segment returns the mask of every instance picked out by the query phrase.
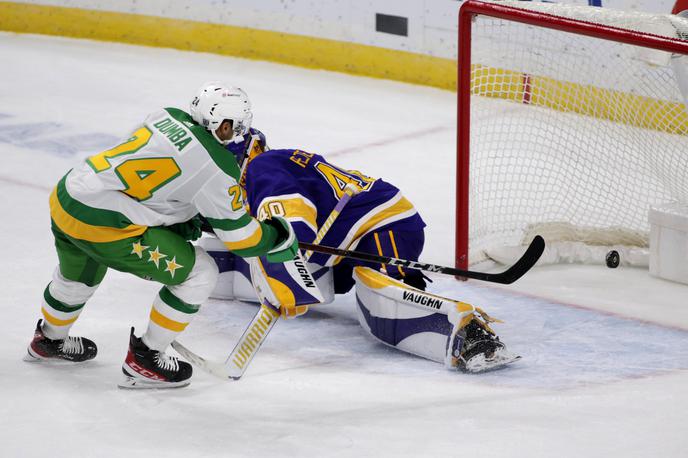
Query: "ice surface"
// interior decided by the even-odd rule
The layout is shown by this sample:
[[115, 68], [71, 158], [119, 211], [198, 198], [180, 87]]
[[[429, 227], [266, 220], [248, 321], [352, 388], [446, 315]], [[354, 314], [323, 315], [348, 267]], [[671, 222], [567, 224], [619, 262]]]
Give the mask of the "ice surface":
[[[131, 392], [116, 389], [130, 325], [142, 332], [157, 285], [111, 271], [73, 329], [99, 343], [98, 359], [79, 366], [48, 367], [20, 361], [38, 316], [41, 295], [55, 265], [47, 206], [49, 190], [74, 163], [121, 138], [149, 112], [163, 106], [185, 107], [191, 94], [206, 80], [225, 79], [247, 90], [255, 106], [255, 125], [265, 132], [271, 145], [322, 153], [335, 163], [395, 182], [416, 205], [429, 225], [424, 260], [452, 264], [455, 96], [447, 91], [205, 54], [0, 33], [0, 148], [4, 165], [0, 169], [2, 257], [0, 274], [4, 292], [0, 304], [7, 319], [0, 361], [0, 447], [1, 457], [107, 457], [316, 456], [617, 457], [688, 457], [688, 287], [652, 278], [642, 269], [568, 265], [537, 268], [509, 288], [436, 277], [432, 291], [469, 302], [506, 321], [495, 327], [508, 346], [524, 358], [504, 371], [474, 376], [447, 372], [441, 365], [392, 350], [368, 338], [356, 321], [352, 294], [294, 320], [278, 323], [241, 382], [224, 382], [197, 371], [190, 387], [166, 392]], [[257, 309], [249, 304], [209, 301], [180, 340], [206, 357], [223, 358]]]

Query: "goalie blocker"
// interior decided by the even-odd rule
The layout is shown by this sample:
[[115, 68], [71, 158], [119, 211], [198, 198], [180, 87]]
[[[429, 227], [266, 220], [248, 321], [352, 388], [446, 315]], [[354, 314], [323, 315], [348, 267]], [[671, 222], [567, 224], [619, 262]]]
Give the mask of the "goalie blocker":
[[[265, 299], [272, 305], [279, 309], [282, 316], [286, 318], [294, 317], [305, 313], [309, 305], [327, 303], [334, 301], [334, 284], [331, 269], [306, 262], [299, 256], [294, 260], [279, 264], [265, 262], [264, 258], [240, 258], [227, 251], [218, 239], [213, 237], [205, 237], [199, 240], [198, 245], [204, 248], [215, 261], [219, 271], [218, 280], [210, 298], [254, 302]], [[257, 292], [261, 297], [257, 298]]]

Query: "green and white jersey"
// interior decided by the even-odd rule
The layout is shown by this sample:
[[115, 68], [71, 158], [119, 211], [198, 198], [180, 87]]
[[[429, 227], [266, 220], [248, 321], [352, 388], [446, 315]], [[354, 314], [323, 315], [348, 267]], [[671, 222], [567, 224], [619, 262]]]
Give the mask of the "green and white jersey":
[[264, 255], [273, 246], [277, 237], [275, 229], [256, 220], [247, 213], [243, 203], [242, 190], [238, 184], [239, 170], [233, 155], [217, 142], [210, 133], [193, 121], [189, 114], [177, 109], [167, 108], [149, 116], [126, 141], [113, 148], [90, 157], [81, 165], [73, 169], [60, 181], [51, 197], [51, 215], [56, 225], [64, 232], [73, 238], [96, 242], [114, 241], [138, 235], [151, 226], [166, 226], [187, 221], [199, 213], [207, 218], [218, 236], [230, 250], [244, 256]]

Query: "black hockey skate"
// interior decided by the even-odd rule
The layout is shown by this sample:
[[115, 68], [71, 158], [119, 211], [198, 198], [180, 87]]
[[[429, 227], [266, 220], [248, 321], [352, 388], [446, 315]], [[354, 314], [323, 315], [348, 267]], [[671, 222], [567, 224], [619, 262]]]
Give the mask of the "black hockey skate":
[[94, 342], [86, 338], [69, 336], [65, 339], [53, 340], [47, 338], [44, 334], [42, 328], [42, 324], [43, 320], [39, 318], [33, 339], [29, 345], [24, 360], [29, 362], [44, 361], [48, 360], [53, 361], [83, 362], [94, 358], [97, 353], [97, 348]]
[[169, 356], [162, 352], [150, 349], [142, 340], [134, 335], [134, 327], [131, 328], [129, 349], [122, 370], [126, 378], [117, 386], [121, 388], [134, 389], [151, 389], [180, 388], [190, 384], [189, 380], [192, 374], [192, 368], [190, 364], [179, 360], [175, 357]]
[[508, 351], [506, 347], [499, 339], [488, 325], [475, 317], [472, 321], [459, 331], [463, 336], [463, 342], [458, 356], [456, 359], [456, 367], [460, 370], [471, 373], [478, 373], [501, 368], [520, 359], [520, 356], [514, 354]]

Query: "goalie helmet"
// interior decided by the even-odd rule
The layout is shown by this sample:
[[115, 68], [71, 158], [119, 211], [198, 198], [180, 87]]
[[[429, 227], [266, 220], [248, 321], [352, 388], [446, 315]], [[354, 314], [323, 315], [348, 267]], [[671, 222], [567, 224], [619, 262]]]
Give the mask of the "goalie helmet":
[[[224, 145], [234, 142], [243, 142], [243, 137], [249, 130], [252, 119], [251, 104], [246, 93], [242, 89], [217, 82], [212, 82], [204, 85], [199, 91], [190, 104], [190, 113], [194, 121], [209, 130], [217, 141]], [[233, 137], [228, 140], [220, 140], [215, 132], [225, 120], [230, 120], [232, 124]]]
[[245, 186], [245, 177], [248, 164], [256, 157], [269, 149], [267, 145], [265, 135], [260, 131], [258, 129], [250, 128], [248, 135], [245, 135], [243, 140], [231, 143], [225, 147], [234, 155], [234, 156], [241, 171], [240, 185]]
[[227, 146], [227, 148], [235, 157], [239, 166], [242, 167], [246, 160], [250, 161], [255, 157], [263, 152], [269, 150], [266, 141], [265, 135], [259, 130], [254, 128], [250, 128], [248, 134], [244, 136], [243, 140], [232, 143]]

